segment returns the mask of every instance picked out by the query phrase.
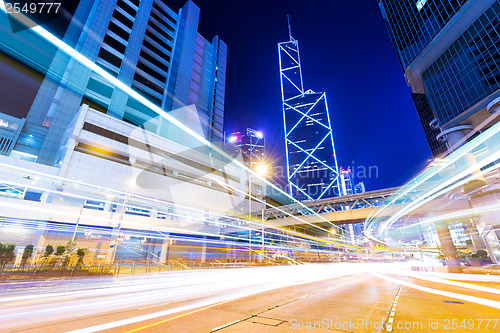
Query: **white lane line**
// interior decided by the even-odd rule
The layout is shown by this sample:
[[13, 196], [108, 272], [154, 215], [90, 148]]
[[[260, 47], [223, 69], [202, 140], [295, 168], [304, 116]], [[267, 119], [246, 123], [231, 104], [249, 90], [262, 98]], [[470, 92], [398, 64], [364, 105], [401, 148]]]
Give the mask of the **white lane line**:
[[238, 320], [231, 322], [221, 326], [214, 328], [211, 330], [212, 332], [215, 331], [220, 330], [226, 327], [233, 325], [242, 321], [243, 320]]
[[401, 288], [400, 287], [395, 297], [395, 301], [391, 305], [392, 309], [390, 311], [389, 317], [385, 325], [386, 329], [387, 332], [391, 332], [393, 328], [394, 316], [395, 316], [396, 308], [401, 290]]
[[383, 275], [375, 272], [370, 273], [382, 279], [403, 285], [410, 288], [434, 294], [442, 296], [449, 297], [490, 307], [500, 309], [500, 302], [481, 298], [473, 296], [465, 295], [457, 293], [445, 291], [435, 289], [421, 286]]

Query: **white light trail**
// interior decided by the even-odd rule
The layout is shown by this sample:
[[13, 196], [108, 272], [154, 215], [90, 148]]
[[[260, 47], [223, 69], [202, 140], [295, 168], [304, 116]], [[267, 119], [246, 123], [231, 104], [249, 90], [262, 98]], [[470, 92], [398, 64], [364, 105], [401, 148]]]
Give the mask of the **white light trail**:
[[370, 272], [375, 276], [385, 280], [399, 284], [414, 289], [442, 296], [449, 297], [477, 304], [495, 308], [500, 309], [500, 302], [468, 295], [467, 295], [430, 288], [417, 285], [413, 283], [406, 282], [401, 280], [389, 277], [378, 273]]
[[[104, 79], [142, 104], [170, 122], [186, 133], [190, 135], [204, 145], [208, 146], [212, 149], [230, 160], [237, 166], [287, 197], [313, 214], [317, 215], [325, 222], [330, 224], [334, 227], [338, 227], [309, 208], [301, 202], [297, 200], [281, 189], [268, 181], [260, 175], [239, 161], [234, 159], [225, 152], [210, 142], [193, 130], [147, 99], [127, 85], [122, 82], [115, 77], [67, 44], [19, 12], [15, 17], [20, 23], [30, 27], [32, 31], [56, 47], [61, 51], [65, 53], [87, 68], [93, 71]], [[326, 229], [310, 224], [312, 227], [317, 228], [328, 233]], [[5, 9], [4, 0], [0, 9], [7, 15]], [[297, 217], [283, 211], [283, 213], [288, 214], [292, 217]], [[310, 223], [300, 220], [306, 224]], [[257, 200], [260, 198], [253, 197]]]
[[[475, 290], [484, 292], [496, 294], [500, 294], [500, 289], [481, 286], [468, 283], [459, 282], [430, 277], [423, 274], [418, 274], [406, 272], [394, 272], [395, 274], [408, 276], [419, 279], [424, 280], [431, 282], [443, 284], [458, 287]], [[500, 282], [500, 279], [497, 281]]]
[[[157, 304], [170, 304], [181, 301], [190, 301], [186, 306], [190, 309], [238, 298], [270, 290], [366, 272], [381, 265], [341, 263], [337, 264], [313, 264], [309, 265], [224, 269], [212, 269], [193, 271], [184, 271], [172, 273], [160, 273], [148, 276], [120, 277], [102, 281], [93, 281], [77, 280], [70, 283], [38, 288], [28, 288], [19, 295], [19, 290], [4, 291], [0, 299], [0, 321], [4, 329], [28, 325], [38, 325], [44, 322], [62, 320], [66, 321], [72, 318], [86, 317]], [[175, 306], [171, 309], [146, 315], [78, 330], [75, 332], [96, 332], [108, 328], [117, 327], [182, 311], [189, 309], [183, 306]]]

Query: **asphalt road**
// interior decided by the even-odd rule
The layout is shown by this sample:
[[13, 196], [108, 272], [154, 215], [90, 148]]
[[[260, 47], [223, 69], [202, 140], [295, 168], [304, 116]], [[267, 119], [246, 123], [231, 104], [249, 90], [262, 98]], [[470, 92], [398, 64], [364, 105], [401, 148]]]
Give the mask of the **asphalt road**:
[[405, 268], [398, 264], [375, 265], [371, 264], [324, 264], [318, 265], [250, 268], [222, 270], [187, 271], [153, 275], [101, 280], [39, 283], [19, 285], [13, 284], [0, 286], [0, 327], [3, 332], [228, 332], [386, 332], [388, 328], [395, 332], [500, 332], [500, 296], [499, 283], [460, 282], [451, 286], [449, 280], [416, 276], [407, 271], [391, 271], [392, 268]]

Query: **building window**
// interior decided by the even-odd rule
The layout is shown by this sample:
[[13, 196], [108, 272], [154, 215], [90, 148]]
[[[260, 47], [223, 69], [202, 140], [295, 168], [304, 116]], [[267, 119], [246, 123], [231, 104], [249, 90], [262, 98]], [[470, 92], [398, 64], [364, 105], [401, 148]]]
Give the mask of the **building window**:
[[123, 60], [106, 50], [102, 48], [101, 49], [99, 52], [98, 57], [104, 60], [117, 67], [118, 68], [120, 68], [122, 61]]
[[500, 1], [497, 1], [466, 30], [422, 75], [426, 93], [440, 124], [444, 125], [500, 88]]

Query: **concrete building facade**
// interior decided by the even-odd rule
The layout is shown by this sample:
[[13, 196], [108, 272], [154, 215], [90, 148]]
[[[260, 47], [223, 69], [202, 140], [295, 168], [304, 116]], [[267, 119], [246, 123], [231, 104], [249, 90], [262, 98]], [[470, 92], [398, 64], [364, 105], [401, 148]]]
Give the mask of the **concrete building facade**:
[[[211, 141], [221, 141], [224, 112], [225, 79], [227, 47], [216, 35], [210, 42], [197, 32], [200, 10], [191, 0], [176, 13], [161, 0], [130, 0], [96, 1], [85, 0], [80, 2], [63, 37], [65, 43], [159, 107], [167, 112], [189, 105], [196, 105], [197, 117], [201, 122], [205, 138]], [[26, 122], [13, 149], [16, 154], [33, 158], [39, 163], [58, 166], [64, 154], [61, 148], [64, 133], [82, 104], [90, 105], [94, 109], [137, 126], [143, 126], [148, 123], [148, 130], [164, 137], [169, 137], [172, 125], [163, 118], [157, 118], [154, 112], [66, 53], [56, 50], [51, 62], [45, 70], [45, 78], [26, 118]], [[36, 37], [26, 33], [19, 36], [12, 34], [4, 37], [3, 50], [8, 54], [24, 60], [28, 66], [37, 67], [37, 59], [23, 59], [22, 57], [35, 58], [34, 50], [26, 49], [26, 45], [40, 44]]]

